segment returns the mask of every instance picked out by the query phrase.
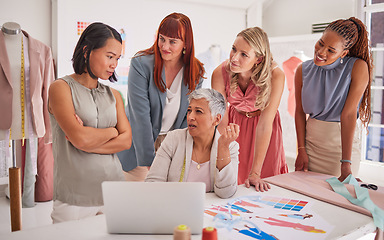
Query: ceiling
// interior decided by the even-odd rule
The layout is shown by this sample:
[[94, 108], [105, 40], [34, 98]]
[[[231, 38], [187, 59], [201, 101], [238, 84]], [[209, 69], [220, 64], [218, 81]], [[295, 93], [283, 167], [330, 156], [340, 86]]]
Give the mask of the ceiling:
[[225, 7], [241, 9], [245, 10], [249, 8], [250, 6], [256, 2], [260, 1], [262, 2], [269, 1], [271, 0], [174, 0], [176, 1], [180, 1], [192, 3], [202, 4], [207, 5], [211, 5], [221, 7]]

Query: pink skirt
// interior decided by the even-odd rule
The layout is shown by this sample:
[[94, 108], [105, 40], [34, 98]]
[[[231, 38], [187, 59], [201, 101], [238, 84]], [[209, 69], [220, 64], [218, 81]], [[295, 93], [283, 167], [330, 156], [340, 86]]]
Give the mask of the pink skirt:
[[[240, 133], [237, 141], [240, 147], [239, 152], [238, 184], [243, 184], [248, 177], [252, 167], [254, 156], [256, 129], [260, 116], [249, 118], [237, 111], [233, 106], [229, 106], [229, 123], [237, 123], [240, 127]], [[264, 178], [289, 172], [285, 159], [285, 155], [283, 145], [283, 141], [281, 124], [279, 112], [277, 111], [273, 124], [273, 128], [269, 145], [263, 164], [261, 173], [261, 177]]]

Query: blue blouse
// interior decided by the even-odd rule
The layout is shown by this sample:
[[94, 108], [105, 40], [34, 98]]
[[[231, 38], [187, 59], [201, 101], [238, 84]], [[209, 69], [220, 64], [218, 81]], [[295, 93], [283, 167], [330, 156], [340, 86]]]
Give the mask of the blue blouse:
[[340, 63], [340, 58], [330, 65], [320, 66], [315, 65], [313, 59], [302, 63], [302, 105], [304, 112], [312, 118], [319, 120], [331, 122], [340, 122], [340, 117], [347, 98], [351, 81], [351, 77], [352, 69], [357, 58], [347, 56], [343, 58], [343, 63]]

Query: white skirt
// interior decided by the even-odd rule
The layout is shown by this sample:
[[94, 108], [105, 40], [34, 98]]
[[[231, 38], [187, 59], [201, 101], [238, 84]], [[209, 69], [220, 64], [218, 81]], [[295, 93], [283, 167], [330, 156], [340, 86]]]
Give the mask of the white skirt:
[[[340, 167], [341, 165], [340, 161], [342, 158], [341, 133], [341, 122], [327, 122], [309, 118], [306, 125], [306, 150], [309, 160], [308, 170], [312, 171], [327, 174], [339, 177], [341, 173]], [[354, 176], [357, 176], [359, 170], [361, 155], [361, 123], [358, 121], [356, 125], [353, 142], [351, 159], [352, 163], [351, 169]]]

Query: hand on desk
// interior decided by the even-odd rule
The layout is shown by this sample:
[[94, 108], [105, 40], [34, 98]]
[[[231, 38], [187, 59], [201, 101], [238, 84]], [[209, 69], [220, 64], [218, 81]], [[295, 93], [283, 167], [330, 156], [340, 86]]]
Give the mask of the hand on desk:
[[295, 163], [295, 171], [308, 171], [308, 156], [306, 152], [305, 148], [302, 148], [298, 150], [298, 154]]
[[[343, 182], [351, 173], [353, 176], [351, 169], [351, 164], [349, 163], [342, 163], [341, 166], [341, 176], [337, 179], [341, 182]], [[358, 178], [355, 179], [359, 182], [362, 182], [362, 180]]]
[[248, 188], [252, 185], [254, 185], [256, 191], [260, 191], [262, 192], [267, 191], [271, 188], [269, 184], [260, 178], [260, 176], [256, 174], [250, 174], [248, 178], [245, 182], [245, 186]]

